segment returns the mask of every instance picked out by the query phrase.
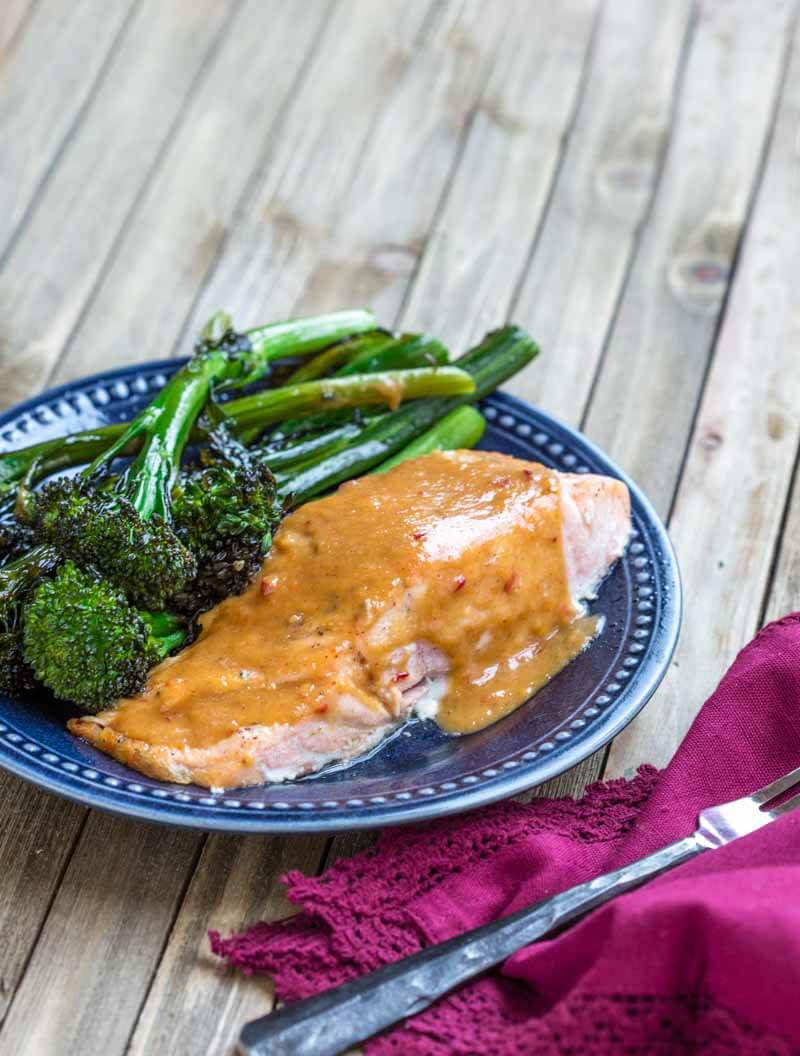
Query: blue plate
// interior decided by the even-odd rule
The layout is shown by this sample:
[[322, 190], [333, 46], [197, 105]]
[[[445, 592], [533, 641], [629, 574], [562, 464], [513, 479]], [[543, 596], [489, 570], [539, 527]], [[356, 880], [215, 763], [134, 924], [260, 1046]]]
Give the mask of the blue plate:
[[[214, 795], [199, 787], [164, 784], [144, 778], [70, 735], [65, 728], [66, 711], [45, 697], [16, 700], [0, 696], [0, 766], [44, 788], [85, 805], [150, 821], [209, 830], [248, 833], [290, 833], [365, 828], [422, 820], [473, 808], [529, 789], [576, 765], [620, 732], [652, 695], [666, 671], [677, 641], [681, 615], [681, 588], [675, 557], [663, 525], [642, 493], [606, 456], [579, 434], [536, 409], [499, 392], [481, 403], [489, 424], [481, 446], [577, 473], [597, 472], [625, 479], [632, 493], [634, 529], [631, 545], [603, 584], [592, 610], [607, 617], [602, 635], [534, 698], [509, 716], [484, 731], [461, 737], [446, 737], [433, 722], [410, 721], [365, 758], [295, 782]], [[173, 360], [122, 369], [61, 386], [0, 415], [0, 450], [6, 450], [103, 423], [128, 419], [159, 389], [180, 361]]]

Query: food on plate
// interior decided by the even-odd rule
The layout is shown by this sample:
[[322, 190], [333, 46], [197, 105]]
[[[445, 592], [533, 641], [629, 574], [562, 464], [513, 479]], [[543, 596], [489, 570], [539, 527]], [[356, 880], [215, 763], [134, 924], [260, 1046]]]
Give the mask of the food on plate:
[[269, 550], [276, 524], [288, 511], [354, 477], [424, 450], [470, 446], [479, 440], [484, 424], [480, 412], [468, 406], [529, 362], [539, 351], [529, 336], [515, 326], [502, 327], [453, 364], [440, 341], [423, 334], [394, 335], [378, 328], [371, 312], [350, 310], [236, 333], [222, 312], [212, 317], [189, 360], [175, 372], [131, 422], [114, 423], [0, 454], [0, 689], [12, 694], [42, 687], [84, 711], [98, 711], [140, 690], [152, 665], [194, 639], [198, 615], [246, 588]]
[[607, 477], [564, 474], [498, 453], [461, 451], [430, 453], [341, 486], [334, 494], [300, 507], [282, 522], [260, 572], [249, 588], [203, 615], [198, 640], [152, 670], [144, 691], [101, 713], [71, 720], [70, 729], [110, 755], [154, 778], [222, 789], [294, 778], [336, 760], [352, 758], [381, 740], [414, 711], [435, 720], [450, 733], [464, 733], [487, 726], [524, 702], [589, 643], [599, 628], [582, 606], [626, 546], [630, 530], [629, 496], [625, 484]]

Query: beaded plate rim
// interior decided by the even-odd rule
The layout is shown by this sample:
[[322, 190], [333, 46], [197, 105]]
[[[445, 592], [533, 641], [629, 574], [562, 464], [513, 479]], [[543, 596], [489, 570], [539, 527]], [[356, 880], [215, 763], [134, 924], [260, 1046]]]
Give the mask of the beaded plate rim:
[[[343, 799], [252, 799], [254, 790], [216, 794], [194, 786], [177, 786], [151, 781], [130, 771], [130, 779], [103, 772], [105, 756], [74, 738], [74, 756], [55, 750], [6, 714], [13, 702], [0, 694], [0, 767], [58, 795], [90, 807], [153, 822], [208, 831], [274, 834], [362, 829], [423, 820], [470, 809], [526, 791], [570, 769], [615, 737], [649, 700], [665, 674], [677, 643], [682, 615], [681, 583], [676, 558], [663, 524], [642, 492], [601, 450], [575, 430], [542, 411], [506, 393], [497, 392], [482, 401], [481, 407], [491, 427], [535, 448], [536, 457], [566, 472], [604, 472], [622, 479], [631, 490], [634, 534], [624, 561], [627, 588], [636, 610], [629, 609], [620, 649], [581, 709], [542, 738], [459, 778], [380, 795]], [[157, 390], [184, 360], [172, 359], [119, 368], [67, 383], [6, 410], [0, 417], [0, 450], [31, 442], [38, 429], [89, 413], [104, 418], [115, 405]], [[260, 786], [265, 792], [308, 787], [313, 777], [284, 786]], [[412, 722], [392, 734], [388, 742], [413, 728]]]

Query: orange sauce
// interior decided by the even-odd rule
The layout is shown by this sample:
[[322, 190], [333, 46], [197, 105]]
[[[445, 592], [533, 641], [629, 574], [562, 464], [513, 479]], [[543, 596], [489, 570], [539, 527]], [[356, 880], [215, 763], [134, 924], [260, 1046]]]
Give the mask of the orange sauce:
[[194, 644], [154, 670], [142, 695], [119, 703], [109, 724], [112, 730], [152, 745], [207, 747], [246, 726], [295, 722], [309, 714], [334, 718], [343, 698], [400, 715], [409, 644], [422, 641], [442, 651], [449, 667], [436, 720], [446, 730], [457, 734], [486, 726], [518, 706], [583, 649], [596, 631], [595, 621], [581, 617], [569, 594], [564, 558], [558, 475], [542, 466], [486, 452], [434, 453], [342, 486], [335, 494], [302, 507], [283, 522], [259, 576], [243, 595], [229, 599], [202, 617], [202, 632]]

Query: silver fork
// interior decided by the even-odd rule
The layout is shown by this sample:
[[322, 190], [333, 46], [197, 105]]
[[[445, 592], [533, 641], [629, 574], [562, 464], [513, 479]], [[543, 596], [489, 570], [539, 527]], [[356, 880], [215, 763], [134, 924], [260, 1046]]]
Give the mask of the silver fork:
[[354, 980], [250, 1022], [242, 1029], [238, 1048], [242, 1056], [334, 1056], [398, 1022], [420, 1012], [454, 988], [493, 967], [532, 942], [558, 930], [608, 900], [685, 861], [751, 833], [800, 805], [800, 792], [778, 806], [768, 806], [800, 782], [800, 766], [751, 795], [702, 811], [695, 833], [626, 866], [576, 886], [542, 902], [431, 947]]

